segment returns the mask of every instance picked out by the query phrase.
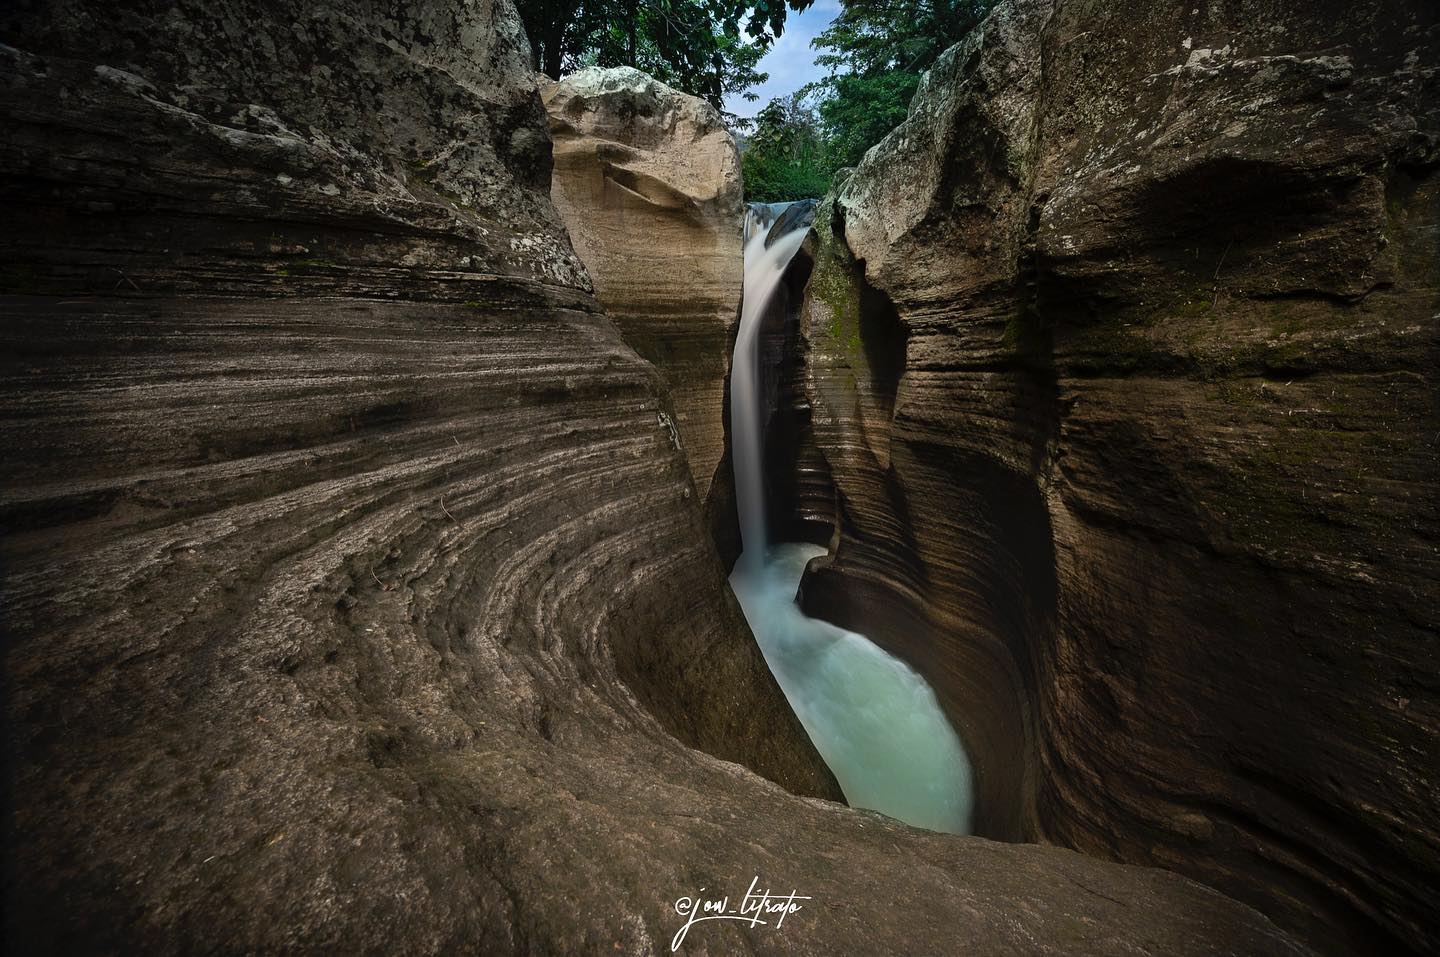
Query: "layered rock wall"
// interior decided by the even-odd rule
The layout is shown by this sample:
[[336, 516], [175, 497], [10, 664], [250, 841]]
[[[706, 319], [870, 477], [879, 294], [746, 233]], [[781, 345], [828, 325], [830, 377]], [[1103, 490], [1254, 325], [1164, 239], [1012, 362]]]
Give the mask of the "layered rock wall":
[[634, 69], [591, 67], [556, 81], [540, 78], [555, 152], [552, 197], [595, 284], [597, 296], [630, 345], [659, 369], [673, 402], [678, 432], [700, 494], [706, 495], [724, 450], [723, 399], [728, 357], [727, 336], [738, 317], [743, 271], [741, 237], [744, 215], [738, 151], [718, 112], [703, 100], [678, 92]]
[[935, 66], [905, 122], [869, 155], [821, 218], [804, 321], [814, 428], [836, 486], [838, 549], [813, 567], [803, 587], [809, 609], [872, 634], [922, 667], [951, 711], [976, 763], [981, 834], [1044, 838], [1105, 857], [1175, 868], [1251, 902], [1322, 948], [1338, 952], [1429, 951], [1440, 939], [1430, 895], [1440, 875], [1436, 613], [1440, 606], [1437, 371], [1440, 25], [1431, 3], [1166, 3], [1012, 0]]
[[626, 727], [683, 756], [682, 742], [755, 767], [800, 794], [838, 794], [755, 650], [703, 531], [685, 461], [663, 420], [663, 386], [599, 310], [549, 201], [549, 143], [514, 12], [505, 4], [438, 6], [399, 20], [366, 3], [307, 7], [295, 25], [264, 4], [55, 5], [10, 12], [3, 58], [5, 269], [4, 495], [8, 790], [17, 805], [7, 860], [26, 878], [8, 897], [18, 940], [42, 948], [138, 939], [184, 950], [221, 922], [235, 947], [270, 947], [293, 939], [349, 946], [405, 937], [418, 950], [525, 932], [494, 863], [476, 863], [500, 816], [544, 814], [506, 790], [534, 752], [566, 747], [578, 722], [602, 739]]

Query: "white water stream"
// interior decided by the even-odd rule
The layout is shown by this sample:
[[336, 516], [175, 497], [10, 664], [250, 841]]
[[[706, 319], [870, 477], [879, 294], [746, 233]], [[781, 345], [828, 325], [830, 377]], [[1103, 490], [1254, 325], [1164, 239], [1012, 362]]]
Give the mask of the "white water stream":
[[772, 671], [815, 746], [837, 778], [851, 806], [874, 809], [908, 823], [938, 831], [969, 833], [972, 798], [971, 768], [963, 746], [943, 714], [932, 689], [913, 669], [859, 634], [804, 615], [794, 601], [807, 562], [826, 549], [808, 544], [770, 544], [766, 524], [758, 340], [763, 310], [806, 234], [804, 226], [765, 246], [772, 210], [760, 207], [747, 213], [742, 314], [733, 357], [731, 387], [734, 472], [743, 551], [729, 580]]

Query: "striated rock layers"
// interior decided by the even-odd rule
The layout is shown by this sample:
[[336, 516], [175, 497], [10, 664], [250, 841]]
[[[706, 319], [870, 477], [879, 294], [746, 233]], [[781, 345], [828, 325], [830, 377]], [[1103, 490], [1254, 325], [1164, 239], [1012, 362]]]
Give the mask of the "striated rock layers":
[[877, 147], [820, 212], [802, 328], [813, 433], [832, 476], [838, 548], [812, 565], [803, 587], [808, 610], [861, 629], [908, 657], [932, 680], [963, 733], [977, 768], [979, 832], [1010, 839], [1038, 837], [1104, 857], [1173, 868], [1250, 902], [1326, 951], [1413, 952], [1440, 947], [1434, 889], [1440, 881], [1440, 635], [1440, 416], [1437, 412], [1440, 191], [1440, 26], [1433, 3], [1169, 3], [1009, 0], [930, 72], [902, 125]]
[[725, 447], [722, 411], [728, 358], [727, 335], [738, 314], [743, 272], [741, 237], [744, 216], [738, 151], [718, 112], [706, 102], [674, 90], [630, 67], [591, 67], [557, 81], [539, 78], [555, 149], [552, 198], [595, 285], [596, 295], [630, 345], [658, 368], [673, 402], [678, 432], [699, 492], [705, 496]]
[[1, 15], [0, 77], [4, 375], [0, 406], [4, 587], [5, 940], [9, 953], [663, 953], [680, 922], [671, 905], [680, 895], [742, 893], [752, 877], [814, 898], [779, 930], [710, 923], [691, 929], [690, 951], [1086, 953], [1300, 953], [1256, 912], [1173, 874], [1098, 862], [1067, 851], [928, 835], [806, 795], [836, 794], [750, 642], [702, 523], [686, 465], [661, 420], [661, 384], [598, 308], [549, 202], [550, 153], [524, 41], [509, 2], [427, 3], [404, 16], [369, 0], [302, 3], [60, 0], [12, 3]]

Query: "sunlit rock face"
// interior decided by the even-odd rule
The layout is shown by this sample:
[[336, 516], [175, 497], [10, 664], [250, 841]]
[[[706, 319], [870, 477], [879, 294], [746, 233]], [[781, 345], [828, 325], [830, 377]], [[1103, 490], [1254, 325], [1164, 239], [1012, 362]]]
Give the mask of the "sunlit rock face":
[[722, 454], [725, 440], [722, 419], [727, 334], [738, 316], [743, 270], [740, 235], [744, 217], [738, 151], [718, 112], [703, 100], [677, 91], [634, 69], [591, 67], [557, 81], [539, 78], [554, 144], [553, 200], [594, 282], [597, 298], [638, 353], [655, 364], [667, 386], [683, 447], [700, 494], [705, 496]]
[[1174, 868], [1251, 902], [1325, 951], [1432, 951], [1440, 938], [1432, 891], [1440, 877], [1435, 631], [1440, 585], [1436, 372], [1440, 24], [1433, 3], [1215, 4], [1014, 0], [935, 66], [902, 125], [869, 156], [820, 214], [802, 328], [813, 429], [834, 483], [839, 550], [804, 581], [806, 608], [890, 646], [925, 673], [969, 746], [977, 778], [977, 832], [1042, 838], [1102, 856]]

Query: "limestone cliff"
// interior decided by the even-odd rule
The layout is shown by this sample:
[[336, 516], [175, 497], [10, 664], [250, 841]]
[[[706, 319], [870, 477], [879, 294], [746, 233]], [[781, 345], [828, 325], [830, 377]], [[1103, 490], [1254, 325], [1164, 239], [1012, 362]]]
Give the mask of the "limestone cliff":
[[1322, 949], [1338, 952], [1429, 951], [1440, 943], [1433, 891], [1440, 878], [1440, 719], [1435, 644], [1440, 595], [1440, 412], [1437, 408], [1440, 190], [1440, 16], [1432, 3], [1199, 3], [1008, 0], [925, 79], [905, 122], [876, 148], [821, 211], [801, 332], [814, 436], [832, 476], [838, 549], [812, 566], [803, 588], [809, 610], [868, 632], [922, 668], [955, 718], [977, 765], [980, 833], [1052, 841], [1104, 857], [1173, 868], [1251, 902]]
[[555, 154], [552, 197], [595, 284], [596, 295], [629, 344], [658, 368], [673, 402], [678, 432], [700, 495], [705, 496], [724, 449], [722, 410], [728, 352], [727, 335], [738, 314], [743, 269], [740, 235], [744, 219], [737, 147], [716, 110], [701, 99], [680, 93], [629, 67], [583, 69], [557, 82], [540, 78]]

